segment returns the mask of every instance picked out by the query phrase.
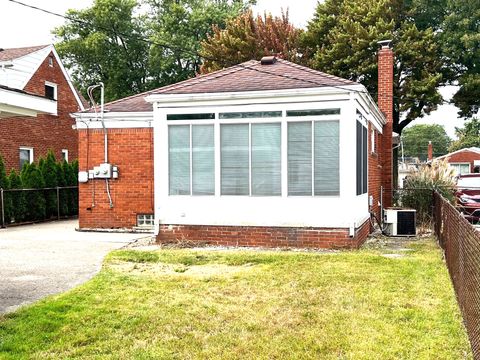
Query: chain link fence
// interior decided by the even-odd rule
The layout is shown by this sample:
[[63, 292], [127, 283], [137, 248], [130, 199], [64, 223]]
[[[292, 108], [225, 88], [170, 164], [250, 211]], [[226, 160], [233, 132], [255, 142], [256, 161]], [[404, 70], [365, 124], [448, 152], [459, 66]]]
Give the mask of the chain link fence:
[[45, 220], [66, 218], [78, 215], [78, 186], [65, 186], [61, 187], [34, 189], [4, 189], [0, 188], [0, 226], [3, 228], [13, 224], [43, 221]]
[[458, 303], [461, 310], [472, 348], [474, 359], [480, 359], [480, 232], [459, 212], [457, 208], [437, 192], [433, 193], [433, 228], [440, 245], [444, 250], [447, 267], [456, 293]]

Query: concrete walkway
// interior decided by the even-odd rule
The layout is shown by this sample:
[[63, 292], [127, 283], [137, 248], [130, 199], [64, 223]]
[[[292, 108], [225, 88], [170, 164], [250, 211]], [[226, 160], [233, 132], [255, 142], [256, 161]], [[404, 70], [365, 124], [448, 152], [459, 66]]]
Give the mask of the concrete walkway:
[[76, 286], [90, 279], [100, 270], [103, 259], [108, 252], [120, 248], [137, 239], [144, 238], [147, 234], [78, 232], [74, 229], [79, 225], [77, 220], [62, 221], [0, 229], [0, 313], [13, 311], [23, 305], [31, 303], [48, 295], [63, 292]]

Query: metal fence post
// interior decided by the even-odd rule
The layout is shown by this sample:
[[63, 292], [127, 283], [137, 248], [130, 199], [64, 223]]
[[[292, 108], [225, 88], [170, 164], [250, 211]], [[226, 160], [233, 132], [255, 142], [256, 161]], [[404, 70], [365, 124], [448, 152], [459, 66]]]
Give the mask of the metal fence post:
[[60, 189], [57, 185], [56, 189], [57, 201], [57, 220], [60, 220], [60, 198], [59, 193]]
[[0, 194], [1, 212], [1, 222], [2, 228], [5, 228], [5, 214], [4, 197], [4, 189], [2, 188], [0, 188]]

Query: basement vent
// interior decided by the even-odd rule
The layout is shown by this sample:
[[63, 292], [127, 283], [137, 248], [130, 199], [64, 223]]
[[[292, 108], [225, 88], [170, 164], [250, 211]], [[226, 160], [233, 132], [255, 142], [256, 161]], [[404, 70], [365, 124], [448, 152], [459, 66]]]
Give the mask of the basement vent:
[[153, 227], [154, 225], [154, 215], [152, 214], [137, 214], [137, 226], [140, 227]]
[[261, 65], [271, 65], [275, 63], [276, 61], [276, 57], [274, 56], [263, 56], [261, 60]]

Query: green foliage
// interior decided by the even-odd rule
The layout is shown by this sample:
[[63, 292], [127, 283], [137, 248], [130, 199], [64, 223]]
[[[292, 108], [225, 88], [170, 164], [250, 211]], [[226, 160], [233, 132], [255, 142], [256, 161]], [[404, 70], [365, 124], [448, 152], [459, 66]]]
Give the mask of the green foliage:
[[[53, 151], [50, 150], [47, 154], [45, 161], [43, 158], [39, 160], [39, 166], [44, 182], [45, 188], [55, 188], [60, 185], [58, 185], [56, 160]], [[46, 204], [46, 217], [47, 219], [57, 215], [57, 190], [45, 190], [44, 193]], [[43, 166], [40, 165], [43, 163]]]
[[[4, 219], [7, 224], [9, 223], [12, 216], [12, 201], [11, 194], [7, 192], [3, 192], [4, 208]], [[0, 156], [0, 189], [6, 190], [10, 189], [10, 182], [6, 172], [6, 169], [3, 158], [4, 157]], [[2, 215], [0, 208], [0, 216]], [[0, 218], [0, 226], [1, 224], [1, 220]]]
[[405, 156], [417, 157], [423, 161], [427, 161], [428, 145], [429, 141], [431, 141], [433, 146], [433, 156], [436, 157], [448, 153], [448, 148], [452, 140], [448, 136], [443, 126], [436, 124], [432, 125], [418, 124], [407, 128], [402, 133], [402, 137], [404, 152]]
[[[305, 55], [311, 59], [309, 65], [314, 68], [362, 83], [371, 94], [377, 94], [378, 69], [377, 62], [378, 40], [392, 39], [395, 49], [394, 84], [394, 131], [399, 133], [412, 121], [436, 109], [443, 99], [437, 88], [445, 83], [444, 66], [438, 41], [438, 33], [428, 22], [425, 13], [429, 8], [428, 1], [410, 1], [406, 2], [398, 0], [327, 0], [318, 4], [313, 20], [308, 25], [308, 29], [304, 37], [304, 45], [308, 49]], [[437, 17], [442, 18], [440, 12]], [[401, 120], [400, 114], [404, 115]]]
[[[42, 190], [33, 190], [26, 193], [27, 211], [26, 219], [36, 221], [46, 219], [46, 202], [44, 194]], [[41, 172], [39, 168], [35, 163], [29, 164], [25, 163], [21, 173], [22, 183], [25, 188], [30, 189], [41, 189], [45, 187], [45, 183]]]
[[207, 40], [202, 42], [202, 48], [201, 52], [205, 59], [202, 68], [202, 72], [206, 73], [218, 70], [231, 65], [254, 59], [259, 59], [263, 56], [271, 54], [293, 62], [301, 62], [300, 49], [300, 37], [302, 30], [295, 28], [289, 21], [288, 16], [288, 12], [282, 13], [282, 17], [274, 17], [270, 14], [258, 15], [255, 18], [251, 9], [237, 17], [228, 21], [224, 30], [215, 25], [213, 34], [209, 36]]
[[226, 20], [232, 18], [245, 10], [251, 1], [205, 0], [95, 0], [91, 7], [81, 10], [68, 10], [66, 23], [52, 31], [60, 41], [56, 46], [65, 64], [72, 72], [75, 83], [85, 93], [88, 86], [101, 81], [105, 83], [105, 99], [109, 101], [135, 94], [160, 86], [170, 84], [193, 76], [199, 71], [201, 60], [198, 54], [201, 41], [211, 34], [213, 25], [224, 26]]
[[[27, 209], [26, 193], [22, 191], [16, 191], [10, 193], [12, 201], [12, 210], [11, 217], [14, 222], [21, 222], [25, 220]], [[23, 189], [23, 184], [21, 178], [16, 171], [12, 169], [9, 175], [9, 180], [11, 189]]]
[[399, 205], [413, 208], [417, 210], [417, 221], [421, 224], [425, 225], [430, 223], [432, 214], [433, 198], [433, 191], [435, 190], [442, 194], [444, 197], [452, 202], [454, 201], [455, 181], [455, 174], [446, 161], [436, 161], [430, 166], [425, 166], [418, 171], [410, 174], [404, 184], [404, 189], [400, 190], [399, 195]]
[[[64, 161], [62, 165], [66, 186], [77, 186], [78, 162], [69, 163]], [[65, 189], [64, 192], [66, 193], [69, 215], [73, 215], [78, 214], [78, 189]]]
[[450, 145], [449, 151], [451, 152], [465, 148], [472, 147], [480, 147], [480, 121], [478, 118], [474, 118], [467, 122], [466, 121], [463, 128], [456, 127], [455, 130], [458, 140], [456, 140]]
[[454, 77], [460, 87], [453, 99], [454, 104], [460, 109], [459, 115], [467, 118], [477, 113], [480, 107], [480, 8], [480, 0], [448, 0], [448, 5], [446, 8], [446, 16], [440, 33], [444, 56], [450, 64]]

